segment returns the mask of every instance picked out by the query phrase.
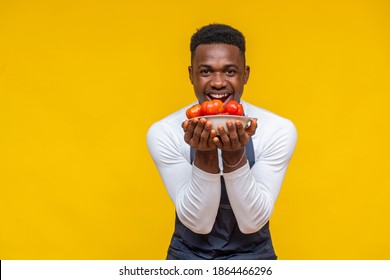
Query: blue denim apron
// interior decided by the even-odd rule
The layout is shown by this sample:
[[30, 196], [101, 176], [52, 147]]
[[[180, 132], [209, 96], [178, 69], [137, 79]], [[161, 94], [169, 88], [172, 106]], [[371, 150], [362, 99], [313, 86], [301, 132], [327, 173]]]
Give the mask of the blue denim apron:
[[[277, 259], [274, 250], [269, 229], [269, 221], [257, 232], [250, 234], [244, 234], [239, 230], [236, 219], [230, 204], [226, 190], [223, 176], [221, 176], [221, 198], [216, 220], [211, 232], [207, 234], [198, 234], [193, 232], [181, 223], [176, 213], [175, 228], [168, 251], [167, 259], [185, 260], [206, 259], [253, 259]], [[255, 161], [252, 139], [251, 138], [246, 148], [246, 155], [251, 168]], [[191, 148], [191, 163], [192, 163], [195, 151]]]

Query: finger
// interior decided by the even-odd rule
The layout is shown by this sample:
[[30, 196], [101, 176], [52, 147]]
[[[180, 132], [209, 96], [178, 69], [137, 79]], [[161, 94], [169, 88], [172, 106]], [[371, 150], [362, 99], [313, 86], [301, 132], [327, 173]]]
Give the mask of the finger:
[[185, 142], [187, 143], [191, 140], [193, 136], [193, 132], [198, 123], [198, 119], [192, 119], [189, 123], [188, 121], [188, 126], [185, 132], [184, 137]]
[[189, 120], [187, 120], [182, 123], [182, 127], [185, 133], [187, 131], [189, 124]]
[[226, 125], [227, 125], [229, 136], [230, 140], [231, 148], [234, 149], [238, 146], [240, 146], [236, 129], [235, 125], [230, 121], [227, 121]]
[[200, 138], [206, 122], [206, 120], [205, 118], [201, 118], [197, 123], [196, 127], [194, 129], [192, 134], [192, 138], [190, 140], [190, 145], [193, 146], [198, 146], [200, 141]]
[[241, 122], [237, 120], [235, 123], [236, 129], [238, 135], [238, 139], [241, 144], [241, 145], [245, 146], [249, 140], [249, 138], [250, 136], [246, 133], [245, 128]]
[[221, 140], [219, 135], [216, 135], [216, 136], [212, 138], [213, 143], [217, 146], [217, 148], [221, 149], [223, 148], [223, 144]]
[[209, 139], [210, 141], [210, 136], [212, 125], [209, 121], [205, 123], [204, 128], [201, 133], [200, 138], [200, 144], [199, 142], [200, 147], [206, 147], [210, 144]]
[[250, 136], [254, 135], [258, 126], [257, 121], [257, 119], [253, 118], [255, 119], [252, 119], [249, 126], [245, 128], [246, 134], [247, 132], [249, 136]]
[[213, 140], [216, 136], [217, 138], [217, 134], [216, 130], [212, 129], [211, 130], [208, 138], [208, 142], [209, 146], [215, 146], [214, 140]]
[[222, 125], [220, 125], [216, 128], [218, 129], [219, 137], [220, 141], [222, 141], [223, 146], [228, 145], [230, 146], [230, 139], [227, 133]]

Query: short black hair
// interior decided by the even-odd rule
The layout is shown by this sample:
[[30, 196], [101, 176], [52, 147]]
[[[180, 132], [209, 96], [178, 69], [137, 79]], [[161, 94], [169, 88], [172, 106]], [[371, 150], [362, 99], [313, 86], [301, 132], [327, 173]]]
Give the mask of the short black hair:
[[238, 30], [228, 25], [224, 24], [211, 24], [204, 26], [197, 30], [197, 32], [192, 35], [190, 44], [191, 58], [192, 59], [194, 55], [196, 49], [198, 45], [205, 44], [219, 44], [217, 43], [233, 45], [237, 46], [245, 58], [245, 49], [246, 51], [245, 42], [245, 38], [243, 34]]

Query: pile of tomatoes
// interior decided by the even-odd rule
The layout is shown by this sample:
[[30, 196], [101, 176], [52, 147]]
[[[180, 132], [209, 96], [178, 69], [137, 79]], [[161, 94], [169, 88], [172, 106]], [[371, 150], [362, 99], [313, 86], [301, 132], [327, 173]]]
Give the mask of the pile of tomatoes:
[[237, 102], [238, 101], [231, 100], [224, 106], [221, 100], [215, 99], [210, 101], [206, 101], [201, 104], [197, 104], [191, 107], [186, 110], [186, 115], [189, 119], [203, 116], [214, 115], [236, 115], [240, 116], [244, 115], [243, 105]]

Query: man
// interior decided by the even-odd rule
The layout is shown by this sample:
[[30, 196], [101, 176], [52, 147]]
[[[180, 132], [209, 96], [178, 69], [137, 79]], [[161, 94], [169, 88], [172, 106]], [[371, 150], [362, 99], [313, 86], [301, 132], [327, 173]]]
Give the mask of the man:
[[253, 119], [247, 128], [239, 122], [227, 121], [227, 131], [221, 126], [214, 130], [211, 123], [204, 118], [188, 121], [185, 112], [190, 105], [153, 124], [148, 132], [147, 139], [148, 148], [161, 176], [168, 193], [176, 208], [176, 217], [175, 228], [168, 251], [167, 259], [276, 259], [269, 229], [269, 220], [296, 143], [296, 127], [288, 120], [241, 100], [244, 87], [248, 80], [250, 69], [245, 60], [245, 39], [241, 32], [229, 26], [221, 24], [210, 24], [199, 29], [191, 38], [191, 65], [188, 69], [190, 78], [198, 103], [219, 98], [225, 105], [230, 99], [243, 103], [245, 114]]

